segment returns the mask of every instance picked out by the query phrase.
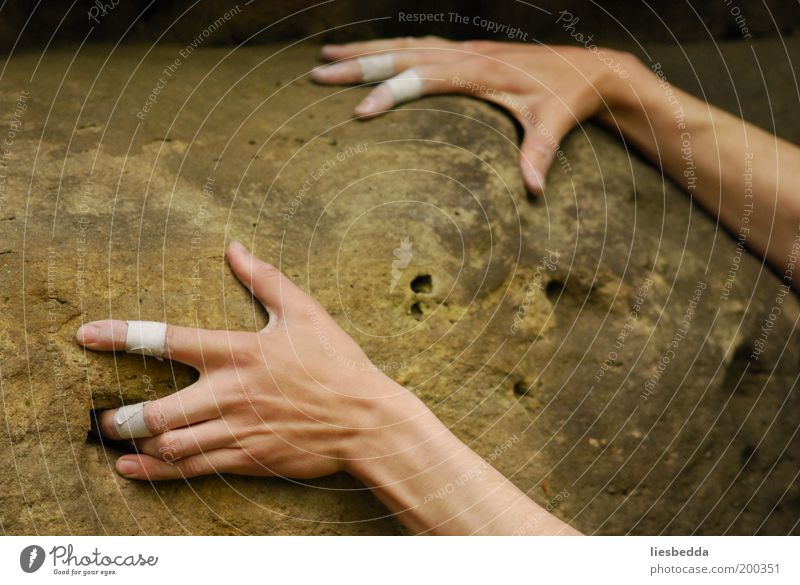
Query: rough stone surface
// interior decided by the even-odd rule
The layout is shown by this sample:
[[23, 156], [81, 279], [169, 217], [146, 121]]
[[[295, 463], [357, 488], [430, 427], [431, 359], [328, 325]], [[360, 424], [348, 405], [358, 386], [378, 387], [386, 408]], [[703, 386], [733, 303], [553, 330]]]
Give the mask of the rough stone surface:
[[[72, 339], [80, 323], [99, 318], [145, 318], [213, 328], [257, 329], [266, 318], [222, 262], [225, 241], [240, 238], [314, 294], [378, 364], [417, 393], [456, 433], [535, 499], [584, 531], [604, 533], [785, 533], [798, 530], [797, 337], [798, 304], [793, 294], [781, 296], [781, 282], [652, 167], [603, 130], [588, 124], [565, 140], [565, 161], [553, 170], [546, 198], [529, 202], [517, 171], [517, 130], [504, 112], [460, 96], [427, 98], [366, 124], [349, 119], [352, 107], [366, 89], [316, 87], [303, 76], [315, 63], [315, 48], [200, 49], [181, 61], [148, 113], [137, 119], [165, 66], [175, 61], [180, 47], [97, 46], [18, 55], [9, 63], [0, 92], [3, 140], [18, 117], [22, 123], [5, 152], [0, 206], [2, 302], [0, 387], [4, 425], [0, 434], [0, 522], [5, 534], [395, 534], [403, 530], [358, 482], [343, 475], [307, 482], [227, 476], [152, 484], [121, 479], [112, 469], [118, 450], [87, 439], [91, 411], [169, 393], [192, 382], [194, 373], [181, 364], [82, 351]], [[779, 309], [759, 360], [748, 358], [774, 307]], [[412, 252], [405, 270], [392, 266], [405, 238]], [[723, 294], [731, 268], [737, 266], [728, 297]], [[668, 361], [648, 396], [644, 388]], [[430, 276], [422, 286], [411, 284], [419, 276]]]

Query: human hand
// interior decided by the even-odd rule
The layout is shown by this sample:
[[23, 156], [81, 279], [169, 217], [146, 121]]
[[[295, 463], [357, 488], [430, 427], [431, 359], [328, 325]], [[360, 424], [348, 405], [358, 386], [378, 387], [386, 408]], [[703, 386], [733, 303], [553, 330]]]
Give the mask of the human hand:
[[398, 104], [423, 95], [461, 93], [484, 99], [507, 109], [523, 127], [524, 139], [520, 149], [520, 164], [525, 185], [533, 193], [543, 193], [546, 174], [560, 148], [560, 142], [570, 129], [582, 121], [611, 107], [617, 91], [627, 76], [626, 68], [638, 68], [638, 63], [632, 56], [607, 49], [595, 51], [576, 47], [531, 45], [485, 41], [456, 42], [434, 37], [379, 40], [322, 47], [322, 58], [336, 63], [316, 68], [311, 73], [312, 80], [327, 84], [349, 84], [383, 80], [355, 109], [356, 116], [368, 117], [383, 113]]
[[[276, 269], [254, 257], [236, 241], [229, 246], [226, 255], [235, 274], [269, 312], [269, 324], [259, 332], [213, 331], [169, 325], [156, 353], [198, 369], [201, 377], [193, 384], [169, 396], [145, 403], [141, 420], [149, 437], [133, 439], [139, 454], [123, 455], [117, 462], [118, 473], [133, 479], [167, 480], [216, 473], [313, 478], [344, 470], [348, 462], [357, 460], [376, 433], [426, 408], [409, 392], [385, 376], [319, 304]], [[102, 351], [124, 350], [129, 340], [127, 321], [106, 320], [87, 323], [75, 335], [85, 348]], [[115, 420], [116, 409], [99, 413], [98, 430], [104, 437], [116, 440], [130, 437], [129, 428]]]

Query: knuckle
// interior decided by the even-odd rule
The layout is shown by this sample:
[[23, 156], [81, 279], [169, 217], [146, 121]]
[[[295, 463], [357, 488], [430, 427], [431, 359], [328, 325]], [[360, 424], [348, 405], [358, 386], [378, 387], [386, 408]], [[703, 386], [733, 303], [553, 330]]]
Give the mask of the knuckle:
[[144, 410], [143, 416], [146, 427], [154, 434], [161, 434], [168, 430], [167, 417], [163, 407], [158, 401], [148, 403]]
[[239, 395], [234, 389], [225, 389], [224, 391], [216, 392], [214, 394], [214, 398], [215, 404], [219, 411], [219, 416], [224, 416], [229, 411], [235, 408], [239, 402]]
[[470, 40], [462, 43], [461, 48], [466, 51], [478, 53], [484, 53], [491, 50], [494, 44], [490, 41], [480, 40]]
[[268, 462], [276, 457], [275, 449], [267, 445], [261, 444], [262, 445], [249, 446], [240, 450], [235, 456], [237, 466], [241, 468], [246, 468], [252, 465], [258, 461], [263, 468]]
[[191, 458], [189, 459], [181, 459], [176, 462], [176, 466], [183, 475], [188, 476], [195, 476], [200, 475], [202, 471], [199, 460], [195, 458]]
[[171, 325], [167, 325], [165, 339], [165, 351], [168, 356], [172, 354], [173, 348], [180, 346], [180, 336], [179, 331], [176, 327]]
[[485, 78], [489, 74], [497, 67], [497, 62], [482, 56], [475, 56], [465, 60], [464, 65], [466, 69], [481, 78]]
[[267, 276], [273, 276], [279, 274], [279, 272], [273, 265], [263, 262], [259, 260], [255, 266], [257, 271], [261, 274]]
[[233, 416], [241, 412], [241, 408], [244, 404], [246, 408], [253, 403], [258, 393], [257, 387], [244, 380], [239, 380], [227, 386], [225, 390], [215, 395], [216, 404], [220, 411], [220, 417], [223, 418]]
[[264, 357], [261, 349], [258, 345], [250, 343], [232, 352], [231, 356], [233, 365], [234, 367], [239, 368], [246, 369], [255, 367], [264, 362]]
[[275, 280], [280, 278], [281, 274], [279, 270], [275, 267], [269, 264], [259, 261], [258, 261], [254, 268], [254, 271], [257, 278], [264, 280]]
[[159, 436], [157, 442], [158, 456], [168, 462], [177, 459], [183, 451], [182, 446], [175, 433], [171, 431], [167, 431]]
[[252, 385], [246, 384], [237, 385], [235, 394], [237, 404], [247, 404], [251, 405], [257, 401], [260, 396], [260, 392], [258, 388]]

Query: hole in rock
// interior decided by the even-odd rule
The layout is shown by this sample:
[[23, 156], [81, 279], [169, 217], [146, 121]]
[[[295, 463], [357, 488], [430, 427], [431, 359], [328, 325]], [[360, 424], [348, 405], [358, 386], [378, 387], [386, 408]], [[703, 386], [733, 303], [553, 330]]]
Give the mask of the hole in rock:
[[411, 305], [410, 310], [411, 315], [414, 316], [417, 320], [421, 320], [423, 313], [421, 305], [419, 302], [415, 302], [415, 303]]
[[741, 467], [745, 467], [754, 462], [755, 457], [756, 448], [751, 445], [747, 445], [741, 450], [740, 455]]
[[524, 396], [528, 394], [530, 390], [530, 384], [524, 380], [520, 380], [514, 384], [513, 388], [514, 394], [520, 396]]
[[557, 302], [564, 289], [564, 284], [561, 280], [557, 279], [552, 279], [546, 286], [545, 292], [549, 300], [553, 302]]
[[411, 285], [411, 289], [416, 293], [429, 293], [433, 291], [432, 277], [426, 274], [424, 275], [419, 275], [412, 280]]
[[101, 437], [97, 430], [98, 424], [97, 418], [102, 411], [100, 410], [91, 410], [90, 417], [92, 427], [87, 433], [85, 442], [90, 445], [95, 445], [112, 450], [119, 453], [127, 453], [136, 452], [131, 442], [123, 440], [116, 441], [106, 437]]

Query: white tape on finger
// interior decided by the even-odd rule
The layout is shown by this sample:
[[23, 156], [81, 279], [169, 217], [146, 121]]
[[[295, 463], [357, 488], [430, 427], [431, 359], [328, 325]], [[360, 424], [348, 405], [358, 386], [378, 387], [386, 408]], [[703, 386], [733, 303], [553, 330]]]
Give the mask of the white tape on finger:
[[413, 100], [422, 96], [422, 80], [417, 72], [413, 67], [386, 81], [386, 85], [391, 92], [394, 103], [398, 104]]
[[358, 58], [357, 61], [360, 67], [362, 75], [363, 82], [370, 82], [383, 80], [393, 76], [395, 72], [395, 59], [391, 53], [367, 56]]
[[144, 414], [144, 408], [147, 402], [141, 402], [136, 404], [124, 406], [118, 409], [114, 416], [114, 420], [115, 428], [121, 439], [131, 439], [149, 437], [154, 436], [147, 427], [145, 423]]
[[165, 323], [149, 321], [128, 321], [125, 348], [128, 353], [136, 353], [145, 355], [154, 356], [160, 359], [164, 355], [166, 348], [166, 336], [167, 326]]

